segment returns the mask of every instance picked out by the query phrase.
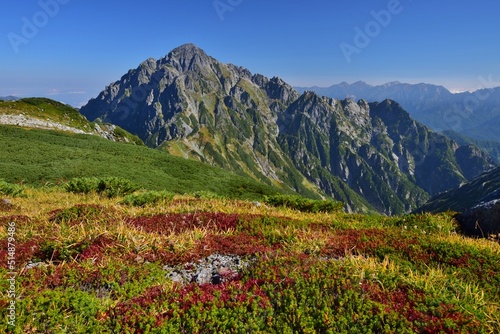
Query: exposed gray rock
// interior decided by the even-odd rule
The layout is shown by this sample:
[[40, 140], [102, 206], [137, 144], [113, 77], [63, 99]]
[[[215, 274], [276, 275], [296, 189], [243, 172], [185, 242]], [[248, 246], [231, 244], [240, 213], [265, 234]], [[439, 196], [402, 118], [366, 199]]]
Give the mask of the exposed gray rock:
[[500, 134], [498, 130], [500, 122], [500, 87], [483, 89], [473, 92], [452, 93], [444, 87], [428, 84], [410, 84], [393, 82], [377, 86], [372, 86], [362, 82], [348, 84], [344, 82], [330, 87], [297, 87], [299, 92], [313, 90], [318, 94], [340, 99], [348, 97], [355, 99], [363, 98], [371, 102], [380, 101], [387, 98], [398, 101], [415, 119], [438, 131], [445, 130], [453, 130], [464, 135], [480, 140], [493, 141], [500, 141]]
[[122, 136], [117, 136], [115, 133], [116, 126], [112, 124], [95, 124], [94, 129], [90, 129], [87, 131], [56, 122], [49, 119], [43, 119], [20, 114], [0, 114], [0, 124], [13, 125], [24, 127], [51, 130], [55, 130], [80, 134], [96, 135], [112, 141], [130, 142], [129, 138]]
[[118, 136], [115, 134], [116, 126], [112, 124], [100, 124], [96, 123], [94, 129], [94, 133], [99, 136], [108, 140], [118, 142], [118, 141], [123, 142], [130, 142], [128, 138], [122, 136]]
[[500, 200], [499, 199], [480, 204], [462, 213], [456, 219], [460, 224], [463, 232], [468, 235], [483, 237], [487, 237], [490, 235], [500, 233]]
[[184, 284], [193, 282], [201, 285], [206, 284], [220, 284], [235, 277], [251, 264], [252, 260], [247, 258], [243, 258], [235, 255], [229, 255], [213, 254], [206, 258], [201, 259], [196, 262], [191, 262], [178, 266], [172, 266], [166, 265], [163, 269], [168, 272], [167, 275], [173, 282]]
[[11, 206], [13, 205], [11, 201], [8, 199], [3, 199], [0, 201], [0, 205]]
[[26, 127], [45, 129], [58, 130], [80, 134], [93, 134], [90, 132], [88, 132], [68, 126], [55, 122], [48, 120], [44, 120], [37, 118], [27, 116], [23, 115], [16, 115], [2, 114], [0, 117], [0, 124], [14, 125]]

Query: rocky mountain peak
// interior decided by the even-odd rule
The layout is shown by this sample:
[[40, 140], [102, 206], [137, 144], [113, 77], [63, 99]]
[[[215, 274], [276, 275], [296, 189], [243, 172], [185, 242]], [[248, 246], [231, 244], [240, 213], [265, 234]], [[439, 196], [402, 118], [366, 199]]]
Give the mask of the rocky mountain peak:
[[208, 66], [213, 59], [207, 55], [204, 51], [195, 45], [190, 43], [191, 44], [185, 44], [171, 51], [165, 58], [166, 63], [176, 68], [179, 72], [184, 72], [195, 69], [196, 67], [201, 68]]
[[410, 123], [413, 121], [409, 113], [401, 107], [401, 105], [395, 101], [388, 99], [386, 99], [380, 103], [376, 102], [372, 103], [373, 109], [372, 115], [377, 115], [375, 116], [382, 118], [386, 122], [393, 124], [403, 121]]
[[386, 100], [380, 103], [368, 103], [364, 100], [334, 100], [310, 91], [301, 95], [291, 86], [278, 77], [268, 78], [238, 66], [220, 63], [193, 44], [187, 44], [173, 50], [161, 60], [148, 59], [136, 69], [129, 72], [81, 109], [82, 113], [92, 120], [98, 118], [117, 125], [139, 136], [147, 145], [161, 148], [175, 155], [202, 161], [250, 176], [286, 190], [292, 190], [308, 196], [330, 196], [345, 202], [348, 209], [355, 211], [375, 210], [388, 214], [407, 212], [422, 204], [429, 196], [459, 184], [484, 170], [485, 159], [470, 150], [459, 150], [455, 144], [438, 136], [416, 122], [394, 101]]
[[200, 48], [194, 44], [192, 43], [188, 43], [183, 45], [182, 45], [172, 50], [168, 55], [173, 55], [179, 59], [185, 58], [189, 58], [197, 54], [205, 56], [207, 56], [207, 54]]

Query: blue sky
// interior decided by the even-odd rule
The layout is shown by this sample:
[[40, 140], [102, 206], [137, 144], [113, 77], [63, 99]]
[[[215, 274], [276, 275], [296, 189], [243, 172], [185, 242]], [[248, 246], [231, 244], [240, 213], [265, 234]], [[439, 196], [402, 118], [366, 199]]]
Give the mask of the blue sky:
[[133, 1], [125, 0], [4, 0], [0, 18], [0, 96], [47, 96], [79, 107], [107, 86], [149, 57], [160, 58], [179, 45], [192, 42], [220, 61], [246, 67], [254, 73], [280, 77], [295, 86], [327, 86], [344, 81], [351, 82], [361, 80], [374, 84], [396, 81], [415, 83], [423, 82], [443, 85], [452, 90], [472, 90], [488, 86], [500, 86], [500, 3], [495, 0], [354, 0], [306, 1], [238, 0], [186, 0], [182, 1], [152, 0]]

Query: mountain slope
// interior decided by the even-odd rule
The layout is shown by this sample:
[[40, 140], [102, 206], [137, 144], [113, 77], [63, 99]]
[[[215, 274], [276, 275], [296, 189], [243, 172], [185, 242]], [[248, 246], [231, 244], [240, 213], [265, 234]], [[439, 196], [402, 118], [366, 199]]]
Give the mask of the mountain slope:
[[0, 142], [9, 144], [0, 146], [0, 178], [10, 182], [40, 185], [55, 183], [77, 177], [106, 177], [111, 176], [124, 178], [143, 188], [155, 190], [165, 190], [178, 193], [193, 193], [199, 191], [206, 191], [233, 198], [259, 199], [264, 195], [277, 194], [276, 190], [263, 184], [205, 164], [172, 156], [167, 153], [142, 146], [114, 142], [95, 136], [37, 129], [24, 129], [13, 126], [0, 125]]
[[409, 84], [394, 82], [376, 86], [371, 86], [361, 81], [351, 84], [343, 83], [329, 87], [301, 87], [297, 88], [299, 92], [309, 90], [314, 91], [320, 95], [341, 99], [348, 97], [355, 99], [362, 98], [369, 101], [381, 101], [385, 99], [392, 99], [397, 101], [417, 120], [437, 131], [452, 130], [478, 140], [495, 141], [500, 142], [500, 135], [498, 131], [500, 116], [500, 87], [494, 88], [482, 89], [472, 93], [466, 92], [453, 94], [444, 87], [428, 84]]
[[114, 125], [100, 122], [90, 122], [77, 110], [72, 107], [50, 99], [42, 98], [25, 98], [15, 101], [0, 101], [0, 124], [14, 125], [31, 128], [51, 129], [75, 133], [96, 135], [113, 141], [134, 143], [143, 146], [143, 142], [136, 136]]
[[152, 147], [160, 147], [175, 155], [207, 162], [286, 190], [292, 190], [311, 197], [329, 195], [345, 202], [347, 209], [354, 211], [379, 211], [387, 214], [402, 213], [413, 209], [427, 200], [429, 196], [459, 184], [489, 168], [490, 164], [487, 156], [470, 147], [462, 147], [415, 122], [396, 103], [388, 101], [379, 104], [355, 103], [350, 100], [340, 101], [320, 98], [314, 93], [300, 94], [279, 78], [270, 79], [233, 65], [222, 64], [191, 43], [175, 49], [161, 60], [149, 59], [108, 87], [80, 110], [91, 120], [98, 118], [118, 125], [137, 135]]
[[483, 202], [487, 202], [500, 199], [500, 168], [497, 168], [489, 172], [482, 174], [479, 176], [455, 189], [449, 191], [435, 196], [419, 209], [418, 212], [443, 212], [447, 210], [462, 212]]
[[[465, 145], [473, 145], [479, 148], [491, 156], [494, 161], [495, 165], [500, 165], [500, 142], [490, 141], [486, 141], [475, 139], [473, 139], [455, 131], [448, 130], [443, 132], [443, 134], [455, 141], [460, 145], [464, 146]], [[500, 128], [500, 125], [496, 128]]]
[[285, 151], [292, 156], [297, 168], [312, 181], [334, 197], [344, 198], [346, 194], [340, 193], [338, 181], [331, 178], [336, 175], [351, 189], [363, 197], [378, 210], [389, 214], [409, 211], [423, 204], [428, 198], [429, 194], [436, 194], [445, 190], [451, 185], [458, 185], [468, 178], [489, 167], [488, 163], [484, 164], [483, 155], [471, 147], [460, 147], [442, 135], [432, 132], [414, 120], [394, 101], [387, 100], [381, 103], [368, 104], [362, 99], [358, 104], [350, 100], [339, 101], [319, 98], [315, 93], [307, 92], [295, 101], [279, 119], [280, 131], [279, 139]]
[[16, 100], [20, 99], [14, 96], [9, 95], [9, 96], [4, 97], [0, 97], [0, 101], [10, 101]]

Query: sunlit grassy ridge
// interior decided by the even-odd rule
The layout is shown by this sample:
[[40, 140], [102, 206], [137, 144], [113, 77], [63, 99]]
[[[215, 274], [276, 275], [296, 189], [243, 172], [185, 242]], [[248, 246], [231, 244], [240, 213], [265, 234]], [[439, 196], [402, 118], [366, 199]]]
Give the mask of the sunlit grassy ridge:
[[117, 126], [108, 124], [104, 124], [98, 120], [95, 122], [90, 122], [75, 108], [47, 98], [25, 98], [20, 100], [10, 101], [0, 101], [0, 116], [7, 115], [14, 117], [10, 122], [14, 121], [20, 123], [27, 122], [29, 127], [54, 128], [60, 126], [68, 131], [79, 132], [90, 134], [99, 135], [96, 131], [96, 126], [102, 130], [108, 131], [108, 134], [113, 136], [115, 141], [134, 143], [138, 145], [145, 145], [138, 137]]
[[81, 135], [34, 129], [28, 130], [11, 126], [0, 126], [0, 177], [12, 183], [23, 183], [41, 185], [58, 183], [77, 177], [122, 177], [145, 189], [170, 191], [176, 193], [193, 193], [199, 191], [208, 191], [225, 196], [256, 199], [266, 195], [278, 193], [275, 189], [246, 177], [242, 177], [224, 170], [201, 163], [172, 156], [164, 152], [137, 145], [113, 142], [90, 135]]
[[[7, 222], [16, 223], [16, 258], [19, 275], [17, 279], [16, 329], [0, 323], [0, 331], [24, 333], [36, 332], [107, 333], [367, 333], [496, 333], [500, 331], [500, 245], [491, 241], [464, 238], [455, 232], [455, 224], [450, 214], [393, 217], [354, 215], [342, 213], [304, 213], [284, 207], [277, 208], [254, 202], [199, 196], [168, 196], [151, 205], [140, 206], [128, 205], [121, 197], [111, 198], [94, 194], [81, 195], [66, 192], [59, 188], [25, 189], [26, 197], [9, 198], [12, 205], [0, 209], [1, 273], [6, 274]], [[203, 285], [172, 283], [164, 266], [179, 266], [205, 258], [212, 254], [232, 254], [249, 260], [250, 266], [238, 273], [232, 273], [224, 283]], [[4, 311], [10, 299], [5, 293], [8, 283], [2, 279], [0, 306]]]
[[72, 127], [87, 132], [92, 132], [93, 128], [93, 124], [89, 121], [75, 109], [69, 106], [56, 101], [44, 98], [27, 98], [16, 101], [4, 101], [0, 102], [0, 113], [10, 115], [22, 115], [27, 117], [31, 117], [43, 120], [48, 120]]

